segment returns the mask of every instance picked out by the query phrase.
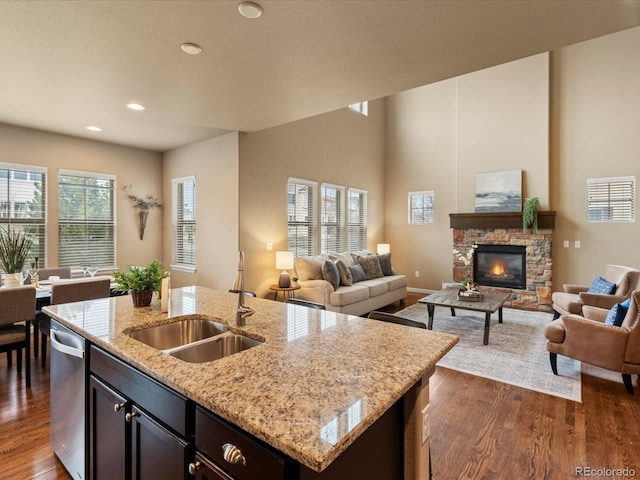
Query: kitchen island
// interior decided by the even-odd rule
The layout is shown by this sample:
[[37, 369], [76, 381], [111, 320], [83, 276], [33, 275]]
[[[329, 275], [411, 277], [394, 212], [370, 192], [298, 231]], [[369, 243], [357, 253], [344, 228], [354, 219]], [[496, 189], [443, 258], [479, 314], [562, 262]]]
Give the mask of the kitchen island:
[[[300, 464], [284, 478], [322, 478], [336, 460], [393, 410], [400, 411], [400, 416], [393, 417], [403, 435], [386, 441], [400, 445], [401, 479], [428, 478], [428, 380], [437, 363], [458, 341], [455, 336], [255, 298], [247, 298], [246, 303], [257, 311], [243, 327], [235, 327], [236, 295], [200, 287], [171, 289], [168, 313], [162, 313], [159, 302], [154, 301], [150, 307], [134, 308], [128, 296], [46, 307], [43, 311], [87, 340], [91, 345], [183, 396], [203, 411], [220, 418]], [[228, 324], [231, 331], [261, 341], [260, 345], [212, 362], [189, 364], [130, 337], [130, 332], [151, 326], [174, 322], [181, 316], [197, 315]]]

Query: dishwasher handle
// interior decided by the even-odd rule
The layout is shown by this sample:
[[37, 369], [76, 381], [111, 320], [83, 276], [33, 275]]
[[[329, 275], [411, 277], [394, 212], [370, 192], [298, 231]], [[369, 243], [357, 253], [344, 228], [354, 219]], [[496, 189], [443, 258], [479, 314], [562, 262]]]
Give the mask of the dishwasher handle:
[[84, 358], [84, 346], [82, 338], [74, 335], [67, 334], [63, 332], [60, 332], [52, 328], [50, 331], [50, 339], [52, 348], [62, 353], [80, 358]]

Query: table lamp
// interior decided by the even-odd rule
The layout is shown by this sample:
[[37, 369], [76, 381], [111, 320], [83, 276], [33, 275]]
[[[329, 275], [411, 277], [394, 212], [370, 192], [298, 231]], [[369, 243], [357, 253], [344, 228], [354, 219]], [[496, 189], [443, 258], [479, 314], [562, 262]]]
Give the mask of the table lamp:
[[283, 251], [276, 251], [276, 268], [282, 270], [282, 271], [279, 277], [278, 286], [281, 288], [290, 288], [290, 279], [289, 274], [287, 270], [294, 268], [294, 256], [293, 252]]
[[390, 253], [390, 244], [377, 244], [377, 253], [381, 255], [383, 254]]

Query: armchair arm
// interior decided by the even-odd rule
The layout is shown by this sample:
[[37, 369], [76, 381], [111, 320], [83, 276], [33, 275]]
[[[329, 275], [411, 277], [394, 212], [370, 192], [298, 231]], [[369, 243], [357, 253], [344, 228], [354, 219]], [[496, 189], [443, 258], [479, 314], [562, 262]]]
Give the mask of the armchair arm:
[[610, 309], [617, 303], [621, 302], [625, 300], [625, 296], [623, 295], [595, 294], [595, 293], [583, 292], [579, 294], [580, 300], [584, 305], [589, 305], [601, 308]]
[[598, 321], [603, 324], [609, 312], [609, 309], [600, 308], [588, 305], [584, 305], [582, 308], [582, 316], [590, 320]]
[[315, 279], [313, 280], [299, 280], [298, 283], [301, 288], [296, 291], [296, 297], [322, 304], [324, 305], [328, 303], [330, 295], [334, 290], [330, 283], [324, 280]]
[[569, 284], [564, 284], [563, 287], [564, 291], [567, 293], [579, 294], [581, 292], [586, 292], [589, 288], [588, 286]]

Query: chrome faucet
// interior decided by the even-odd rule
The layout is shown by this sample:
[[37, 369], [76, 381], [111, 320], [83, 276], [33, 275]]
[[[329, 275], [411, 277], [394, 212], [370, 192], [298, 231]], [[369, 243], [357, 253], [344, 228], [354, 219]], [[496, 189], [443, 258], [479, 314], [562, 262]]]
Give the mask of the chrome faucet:
[[248, 306], [244, 305], [245, 296], [244, 289], [244, 252], [240, 250], [238, 260], [238, 270], [234, 284], [233, 289], [238, 291], [238, 303], [235, 316], [236, 326], [246, 326], [246, 319], [255, 313], [254, 309]]

